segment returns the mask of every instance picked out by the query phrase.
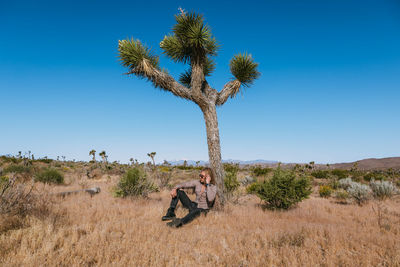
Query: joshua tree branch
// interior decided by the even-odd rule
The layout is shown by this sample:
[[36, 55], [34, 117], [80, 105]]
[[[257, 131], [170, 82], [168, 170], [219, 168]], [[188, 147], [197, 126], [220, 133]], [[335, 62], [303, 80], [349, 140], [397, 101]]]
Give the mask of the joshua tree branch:
[[154, 67], [145, 60], [139, 65], [126, 74], [134, 74], [138, 76], [146, 78], [153, 83], [154, 87], [158, 87], [170, 92], [176, 96], [193, 101], [193, 99], [190, 90], [176, 81], [175, 79], [168, 74]]
[[229, 97], [233, 97], [236, 95], [240, 88], [241, 84], [238, 80], [235, 80], [228, 82], [224, 87], [218, 94], [216, 101], [216, 105], [222, 105], [226, 102]]

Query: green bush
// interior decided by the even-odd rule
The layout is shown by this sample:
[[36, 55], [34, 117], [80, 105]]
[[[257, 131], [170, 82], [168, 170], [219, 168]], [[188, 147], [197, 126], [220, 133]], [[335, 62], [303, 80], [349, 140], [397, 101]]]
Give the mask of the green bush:
[[62, 174], [58, 171], [50, 168], [51, 169], [46, 169], [42, 171], [35, 175], [35, 181], [37, 181], [45, 183], [49, 183], [60, 184], [64, 183], [64, 178]]
[[246, 188], [246, 192], [249, 194], [257, 194], [257, 193], [260, 189], [260, 183], [256, 182], [255, 182], [251, 184]]
[[371, 172], [369, 173], [368, 173], [363, 177], [365, 181], [369, 181], [368, 182], [373, 180], [377, 181], [381, 181], [386, 180], [386, 179], [385, 175], [381, 174], [382, 173]]
[[18, 159], [14, 157], [11, 157], [3, 155], [1, 157], [0, 155], [0, 160], [4, 162], [18, 163], [22, 161], [22, 159]]
[[8, 183], [9, 179], [7, 176], [0, 176], [0, 189], [3, 185], [4, 184]]
[[333, 191], [333, 189], [328, 185], [323, 185], [319, 187], [319, 195], [322, 197], [326, 198], [330, 197]]
[[223, 165], [225, 173], [226, 172], [236, 173], [238, 172], [240, 168], [239, 169], [239, 164], [235, 164], [225, 163]]
[[128, 170], [123, 176], [120, 180], [115, 189], [114, 194], [117, 197], [140, 196], [146, 197], [149, 193], [158, 191], [157, 186], [152, 183], [152, 182], [148, 180], [146, 173], [140, 168], [136, 167]]
[[265, 202], [267, 207], [271, 209], [288, 209], [299, 202], [307, 198], [312, 193], [310, 180], [306, 177], [303, 176], [298, 179], [293, 171], [284, 171], [279, 168], [275, 170], [272, 178], [260, 183], [256, 188], [256, 192], [257, 196], [261, 198]]
[[337, 178], [333, 177], [332, 176], [329, 180], [329, 184], [328, 184], [331, 188], [335, 190], [339, 188], [339, 180]]
[[350, 174], [351, 176], [353, 181], [357, 181], [358, 182], [362, 180], [365, 174], [365, 172], [358, 170], [352, 170], [351, 172], [350, 170]]
[[9, 173], [28, 173], [32, 170], [31, 169], [30, 167], [26, 167], [21, 165], [12, 164], [5, 168], [3, 171], [4, 174]]
[[224, 183], [226, 192], [228, 195], [233, 193], [240, 185], [240, 184], [237, 178], [237, 171], [233, 170], [225, 173]]
[[174, 167], [178, 168], [176, 169], [185, 170], [201, 170], [205, 167], [199, 166], [195, 167], [197, 166], [186, 165], [188, 166], [182, 165], [178, 165]]
[[349, 176], [349, 171], [340, 169], [335, 169], [331, 171], [331, 174], [336, 176], [340, 179], [343, 179]]
[[324, 170], [316, 170], [312, 172], [311, 175], [316, 178], [321, 179], [323, 179], [328, 178], [329, 172], [330, 171]]
[[53, 162], [53, 159], [44, 158], [40, 158], [42, 159], [38, 159], [34, 161], [38, 162], [47, 163], [47, 164]]
[[260, 167], [256, 166], [258, 167], [254, 167], [252, 170], [253, 175], [258, 176], [262, 176], [267, 174], [272, 171], [272, 168], [267, 168], [269, 167], [264, 168]]

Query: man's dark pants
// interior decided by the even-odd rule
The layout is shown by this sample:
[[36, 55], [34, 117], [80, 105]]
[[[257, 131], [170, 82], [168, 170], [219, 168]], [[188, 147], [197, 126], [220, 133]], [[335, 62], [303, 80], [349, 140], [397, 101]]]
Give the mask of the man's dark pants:
[[197, 204], [196, 202], [192, 202], [183, 190], [178, 189], [177, 192], [177, 196], [171, 200], [170, 207], [171, 209], [175, 210], [176, 207], [179, 201], [182, 203], [183, 207], [188, 208], [189, 212], [186, 216], [181, 219], [182, 224], [186, 224], [190, 222], [197, 217], [203, 212], [203, 213], [207, 214], [208, 210], [209, 209], [205, 209], [197, 208]]

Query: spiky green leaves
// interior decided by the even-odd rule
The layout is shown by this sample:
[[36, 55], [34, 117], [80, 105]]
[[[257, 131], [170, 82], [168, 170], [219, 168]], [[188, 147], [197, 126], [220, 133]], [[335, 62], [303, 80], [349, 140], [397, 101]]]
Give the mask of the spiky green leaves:
[[254, 81], [256, 79], [260, 76], [260, 74], [257, 69], [258, 65], [258, 63], [254, 62], [254, 60], [251, 55], [246, 54], [248, 53], [240, 54], [236, 55], [231, 59], [230, 64], [230, 68], [231, 72], [236, 79], [243, 85], [246, 86], [250, 86]]
[[159, 59], [157, 55], [152, 54], [151, 50], [142, 44], [139, 40], [135, 40], [133, 38], [125, 40], [119, 40], [119, 47], [118, 45], [119, 56], [122, 65], [131, 69], [135, 68], [142, 65], [145, 60], [147, 62], [144, 64], [149, 64], [155, 68], [159, 69], [158, 62], [159, 64]]
[[164, 39], [160, 42], [160, 46], [166, 55], [176, 62], [189, 63], [195, 61], [205, 61], [208, 56], [215, 56], [219, 47], [215, 39], [212, 35], [209, 27], [205, 25], [202, 16], [194, 13], [182, 13], [175, 16], [177, 23], [173, 28], [173, 34], [164, 37]]

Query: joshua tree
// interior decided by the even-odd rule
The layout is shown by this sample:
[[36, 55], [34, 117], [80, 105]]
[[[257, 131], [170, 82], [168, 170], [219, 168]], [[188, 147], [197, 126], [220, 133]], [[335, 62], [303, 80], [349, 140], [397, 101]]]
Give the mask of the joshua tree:
[[88, 155], [93, 157], [92, 161], [93, 159], [93, 162], [96, 162], [95, 156], [96, 154], [96, 150], [92, 149], [89, 153], [90, 154]]
[[104, 150], [100, 152], [99, 155], [102, 159], [105, 164], [107, 161], [108, 156], [107, 156], [105, 151]]
[[152, 160], [153, 166], [155, 169], [155, 163], [154, 158], [156, 154], [156, 152], [152, 152], [147, 154]]
[[224, 175], [221, 156], [220, 140], [216, 107], [224, 104], [229, 97], [234, 98], [243, 87], [250, 86], [259, 75], [257, 70], [258, 64], [254, 62], [252, 56], [246, 53], [235, 55], [230, 62], [230, 69], [233, 76], [232, 80], [225, 84], [220, 92], [209, 85], [206, 79], [216, 67], [213, 58], [217, 53], [219, 46], [208, 25], [204, 23], [202, 15], [194, 13], [188, 13], [181, 9], [179, 14], [175, 16], [176, 23], [172, 29], [172, 34], [165, 36], [159, 45], [164, 54], [176, 62], [187, 64], [189, 67], [186, 72], [180, 75], [179, 82], [159, 67], [159, 57], [138, 40], [130, 39], [120, 40], [118, 50], [122, 65], [130, 69], [126, 74], [134, 74], [140, 78], [144, 78], [152, 82], [154, 86], [170, 92], [176, 96], [192, 101], [198, 105], [203, 114], [206, 126], [209, 160], [211, 166], [215, 173], [220, 204], [224, 205]]

